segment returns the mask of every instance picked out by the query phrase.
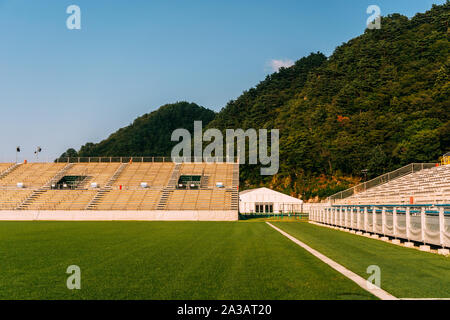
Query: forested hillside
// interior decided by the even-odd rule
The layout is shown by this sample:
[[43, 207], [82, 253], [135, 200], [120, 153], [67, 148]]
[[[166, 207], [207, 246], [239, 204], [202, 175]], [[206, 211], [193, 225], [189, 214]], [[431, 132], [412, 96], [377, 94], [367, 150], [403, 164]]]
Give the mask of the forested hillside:
[[[263, 184], [308, 198], [318, 195], [322, 197], [346, 187], [360, 178], [362, 169], [368, 169], [369, 178], [412, 162], [437, 161], [439, 156], [450, 149], [450, 90], [449, 73], [450, 69], [449, 40], [450, 3], [446, 3], [411, 19], [397, 14], [382, 19], [382, 28], [378, 30], [366, 30], [364, 34], [338, 47], [326, 61], [321, 61], [321, 54], [313, 54], [307, 58], [299, 60], [296, 65], [271, 76], [226, 106], [208, 126], [213, 127], [276, 128], [280, 129], [280, 173], [274, 177], [267, 177]], [[259, 170], [253, 166], [243, 166], [241, 173], [241, 187], [260, 186]], [[311, 70], [299, 68], [298, 64], [310, 66]]]
[[[226, 105], [218, 114], [196, 106], [197, 114], [183, 114], [183, 109], [172, 109], [166, 106], [155, 112], [137, 119], [131, 126], [121, 129], [99, 144], [87, 144], [81, 148], [78, 155], [170, 155], [170, 132], [179, 126], [192, 130], [193, 120], [202, 120], [205, 127], [222, 129], [231, 128], [280, 129], [280, 171], [276, 176], [261, 177], [257, 166], [241, 165], [241, 189], [264, 185], [307, 199], [327, 196], [361, 180], [361, 170], [367, 169], [369, 178], [412, 162], [437, 161], [440, 155], [450, 150], [450, 68], [449, 41], [450, 1], [443, 5], [434, 7], [424, 14], [418, 14], [411, 19], [397, 14], [382, 18], [381, 30], [366, 30], [364, 34], [339, 46], [329, 58], [320, 53], [315, 53], [299, 60], [291, 68], [283, 68]], [[175, 117], [170, 112], [178, 112]]]
[[164, 105], [157, 110], [142, 116], [136, 119], [128, 126], [120, 129], [99, 143], [85, 143], [78, 152], [73, 149], [69, 149], [61, 157], [66, 157], [113, 156], [170, 156], [171, 150], [177, 142], [171, 142], [171, 135], [174, 130], [180, 128], [188, 129], [192, 134], [195, 120], [201, 120], [205, 126], [215, 117], [215, 113], [211, 110], [199, 106], [194, 103], [182, 102]]

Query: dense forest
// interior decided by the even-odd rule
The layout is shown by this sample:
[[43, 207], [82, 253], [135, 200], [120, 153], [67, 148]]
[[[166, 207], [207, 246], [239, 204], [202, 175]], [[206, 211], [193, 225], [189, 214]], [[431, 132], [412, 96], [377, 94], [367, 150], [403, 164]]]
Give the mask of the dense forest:
[[412, 162], [436, 161], [444, 153], [450, 151], [450, 68], [449, 41], [450, 1], [442, 5], [434, 5], [430, 11], [410, 18], [397, 14], [381, 18], [381, 29], [367, 30], [361, 35], [336, 48], [329, 58], [320, 53], [313, 53], [299, 60], [291, 68], [282, 68], [228, 104], [217, 114], [193, 104], [184, 103], [165, 106], [136, 120], [131, 126], [121, 129], [99, 144], [88, 143], [77, 152], [71, 148], [64, 155], [96, 156], [105, 155], [169, 155], [171, 150], [170, 135], [173, 129], [181, 127], [192, 130], [194, 120], [203, 120], [203, 125], [209, 128], [280, 129], [280, 169], [278, 175], [261, 177], [257, 165], [241, 165], [241, 189], [264, 185], [305, 199], [322, 198], [346, 188], [362, 180], [362, 170], [367, 169], [368, 179]]
[[205, 126], [213, 120], [216, 114], [214, 111], [201, 107], [194, 103], [182, 102], [173, 103], [162, 106], [157, 110], [137, 118], [128, 126], [120, 129], [99, 143], [85, 143], [78, 152], [74, 149], [70, 149], [63, 153], [61, 157], [78, 157], [101, 156], [170, 156], [173, 147], [178, 142], [171, 142], [171, 136], [173, 131], [179, 128], [183, 128], [192, 133], [195, 120], [201, 120]]

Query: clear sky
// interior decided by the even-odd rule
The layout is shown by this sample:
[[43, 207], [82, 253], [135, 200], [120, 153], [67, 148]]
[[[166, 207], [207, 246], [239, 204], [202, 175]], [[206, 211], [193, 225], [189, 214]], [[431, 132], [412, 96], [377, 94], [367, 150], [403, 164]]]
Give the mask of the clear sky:
[[[252, 0], [65, 0], [0, 0], [0, 161], [15, 161], [15, 146], [20, 145], [22, 149], [19, 159], [33, 161], [33, 152], [37, 145], [42, 147], [41, 160], [52, 160], [70, 147], [78, 148], [86, 142], [98, 142], [119, 128], [128, 125], [138, 116], [154, 110], [163, 104], [186, 100], [218, 111], [228, 102], [259, 82], [275, 67], [317, 51], [330, 55], [336, 46], [363, 33], [368, 15], [365, 11], [370, 4], [379, 5], [382, 15], [398, 12], [410, 17], [417, 13], [430, 9], [433, 3], [442, 4], [445, 0]], [[68, 30], [66, 8], [73, 3], [81, 8], [81, 30]]]

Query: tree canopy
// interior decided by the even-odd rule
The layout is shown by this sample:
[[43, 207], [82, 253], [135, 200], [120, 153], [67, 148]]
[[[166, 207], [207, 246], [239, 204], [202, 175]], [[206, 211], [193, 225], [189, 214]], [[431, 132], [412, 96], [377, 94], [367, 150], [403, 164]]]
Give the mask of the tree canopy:
[[211, 110], [201, 107], [194, 103], [182, 102], [173, 103], [162, 106], [157, 110], [142, 116], [134, 120], [132, 124], [119, 130], [112, 134], [106, 139], [98, 143], [87, 143], [81, 147], [78, 152], [72, 148], [67, 150], [61, 157], [83, 157], [106, 156], [169, 156], [173, 147], [177, 142], [171, 142], [171, 135], [174, 130], [180, 128], [184, 128], [193, 134], [194, 120], [203, 121], [203, 125], [207, 125], [215, 116], [215, 112]]

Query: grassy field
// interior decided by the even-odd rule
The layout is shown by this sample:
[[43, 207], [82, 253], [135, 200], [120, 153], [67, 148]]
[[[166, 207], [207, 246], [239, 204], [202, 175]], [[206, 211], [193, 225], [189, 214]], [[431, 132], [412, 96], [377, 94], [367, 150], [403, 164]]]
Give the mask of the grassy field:
[[306, 223], [273, 222], [273, 224], [349, 269], [366, 279], [369, 275], [365, 272], [368, 265], [378, 265], [381, 270], [381, 287], [395, 296], [401, 298], [450, 298], [450, 258], [431, 253], [421, 252], [415, 249], [401, 247], [378, 240], [363, 237], [340, 231]]
[[[375, 299], [371, 295], [262, 222], [0, 222], [0, 299]], [[68, 290], [66, 286], [66, 270], [69, 265], [78, 265], [81, 269], [81, 290]], [[291, 222], [292, 226], [301, 223]]]

